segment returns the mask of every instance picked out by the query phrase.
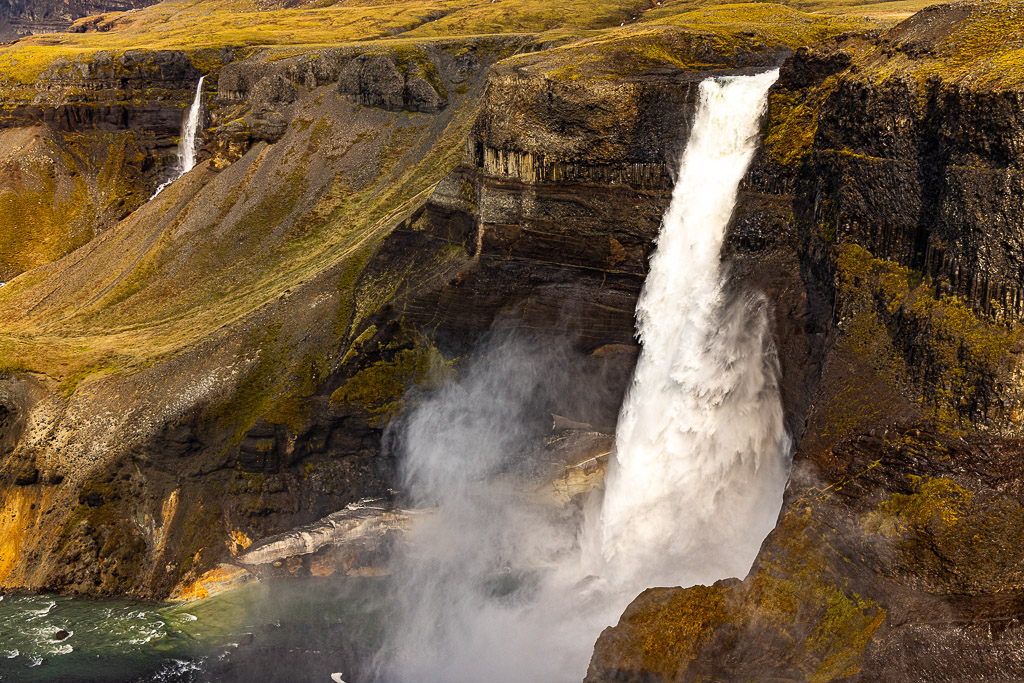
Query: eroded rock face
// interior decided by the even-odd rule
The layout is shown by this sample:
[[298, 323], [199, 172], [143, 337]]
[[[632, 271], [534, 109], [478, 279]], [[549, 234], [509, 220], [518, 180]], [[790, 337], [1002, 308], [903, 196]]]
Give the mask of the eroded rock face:
[[[416, 514], [429, 514], [429, 511], [410, 511], [395, 509], [384, 499], [360, 501], [310, 524], [261, 541], [242, 552], [235, 560], [239, 564], [268, 573], [284, 565], [294, 574], [296, 567], [312, 559], [305, 556], [321, 555], [319, 565], [323, 565], [327, 555], [336, 564], [343, 565], [345, 573], [358, 573], [362, 571], [378, 571], [386, 558], [390, 543], [395, 534], [407, 529]], [[306, 568], [325, 574], [325, 566]]]
[[341, 75], [338, 86], [340, 93], [365, 106], [377, 107], [393, 111], [401, 110], [405, 102], [405, 79], [390, 57], [385, 55], [368, 55], [355, 58], [347, 65]]

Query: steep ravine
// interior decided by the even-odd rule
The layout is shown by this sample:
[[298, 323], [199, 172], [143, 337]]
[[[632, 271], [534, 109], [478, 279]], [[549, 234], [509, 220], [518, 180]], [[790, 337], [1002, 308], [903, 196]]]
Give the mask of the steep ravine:
[[[838, 38], [791, 55], [792, 42], [745, 37], [718, 54], [683, 30], [669, 36], [671, 60], [638, 66], [618, 44], [546, 49], [523, 35], [308, 50], [126, 54], [53, 67], [34, 83], [6, 84], [0, 145], [12, 164], [54, 179], [55, 198], [90, 191], [97, 219], [55, 229], [60, 247], [28, 259], [22, 243], [0, 253], [0, 280], [35, 267], [0, 290], [0, 586], [160, 598], [194, 590], [196, 580], [252, 542], [314, 521], [366, 496], [391, 497], [392, 464], [380, 445], [385, 426], [403, 409], [407, 386], [435, 382], [489, 330], [517, 330], [546, 339], [567, 339], [585, 402], [537, 407], [609, 433], [635, 359], [633, 313], [702, 77], [787, 61], [770, 98], [764, 146], [748, 175], [726, 247], [736, 295], [755, 288], [771, 300], [786, 425], [798, 445], [785, 505], [748, 578], [709, 586], [644, 592], [597, 644], [588, 680], [682, 680], [710, 678], [963, 678], [1021, 674], [1021, 494], [1019, 483], [1020, 154], [1022, 86], [948, 52], [968, 38], [1013, 42], [982, 19], [1020, 11], [1019, 2], [929, 10], [884, 34]], [[148, 204], [142, 203], [171, 158], [182, 112], [201, 73], [209, 72], [209, 121], [198, 168]], [[112, 208], [100, 203], [90, 173], [128, 183]], [[280, 574], [322, 572], [322, 559], [305, 556], [277, 567]], [[935, 63], [953, 57], [964, 70], [945, 78]]]

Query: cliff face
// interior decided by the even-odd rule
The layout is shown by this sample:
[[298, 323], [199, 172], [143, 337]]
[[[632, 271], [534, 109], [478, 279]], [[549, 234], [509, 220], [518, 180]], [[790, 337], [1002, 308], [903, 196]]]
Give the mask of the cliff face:
[[[156, 597], [184, 593], [217, 563], [235, 560], [254, 539], [285, 538], [289, 547], [323, 535], [314, 522], [364, 497], [390, 498], [393, 464], [382, 441], [413, 383], [428, 391], [481, 339], [510, 330], [560, 347], [579, 401], [537, 400], [537, 425], [555, 413], [610, 433], [635, 357], [633, 312], [702, 78], [787, 62], [770, 100], [764, 147], [747, 178], [726, 248], [736, 293], [753, 287], [772, 300], [787, 426], [799, 445], [781, 519], [745, 581], [645, 592], [598, 642], [588, 680], [671, 680], [697, 678], [959, 678], [1020, 673], [1020, 609], [1019, 372], [1022, 83], [962, 49], [987, 40], [997, 63], [1012, 63], [1017, 2], [932, 9], [885, 33], [839, 37], [792, 54], [792, 48], [850, 30], [851, 26], [774, 7], [728, 8], [673, 18], [651, 9], [653, 19], [581, 39], [561, 33], [426, 39], [441, 19], [417, 17], [409, 39], [323, 47], [94, 52], [21, 66], [0, 84], [0, 282], [0, 353], [0, 585]], [[168, 169], [183, 113], [204, 73], [208, 111], [199, 166], [152, 201], [146, 201]], [[303, 559], [279, 566], [280, 573], [320, 571]], [[41, 221], [35, 206], [57, 207]]]
[[[1021, 12], [1018, 3], [960, 4], [926, 11], [873, 40], [842, 39], [793, 55], [771, 97], [765, 148], [750, 173], [731, 237], [731, 255], [740, 273], [752, 266], [772, 274], [781, 263], [797, 264], [809, 306], [809, 327], [820, 331], [808, 366], [784, 368], [783, 384], [796, 398], [798, 446], [781, 516], [747, 577], [704, 587], [647, 590], [597, 643], [587, 681], [795, 678], [870, 680], [998, 679], [1022, 675], [1020, 550], [1019, 427], [1020, 394], [1017, 235], [1021, 229], [1019, 148], [1024, 132], [1017, 110], [1022, 85], [1010, 79], [991, 80], [983, 63], [953, 74], [935, 66], [969, 40], [986, 40], [991, 55], [999, 54], [1010, 33], [990, 32], [992, 20]], [[793, 342], [794, 325], [776, 327], [782, 347]]]
[[68, 29], [74, 21], [80, 18], [110, 12], [122, 12], [150, 5], [153, 1], [139, 0], [74, 0], [70, 1], [50, 0], [0, 0], [0, 43], [9, 41], [28, 34], [61, 32]]
[[192, 62], [208, 58], [207, 65], [219, 66], [231, 53], [211, 52], [191, 56], [175, 51], [151, 52], [126, 51], [115, 56], [102, 51], [84, 63], [61, 58], [51, 61], [32, 82], [9, 76], [0, 80], [0, 93], [5, 104], [0, 112], [0, 246], [0, 281], [7, 281], [20, 273], [56, 260], [109, 229], [148, 200], [155, 186], [171, 173], [185, 108], [191, 103], [201, 72]]

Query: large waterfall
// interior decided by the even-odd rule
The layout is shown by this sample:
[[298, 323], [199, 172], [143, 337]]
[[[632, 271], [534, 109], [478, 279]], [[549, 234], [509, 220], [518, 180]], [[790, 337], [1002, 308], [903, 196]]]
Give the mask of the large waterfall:
[[177, 152], [177, 161], [171, 177], [162, 184], [158, 186], [151, 198], [155, 198], [162, 190], [186, 173], [194, 168], [196, 164], [196, 157], [201, 141], [198, 136], [201, 122], [203, 105], [202, 90], [206, 76], [202, 76], [198, 82], [193, 100], [183, 124]]
[[746, 574], [763, 538], [775, 523], [787, 475], [788, 451], [763, 296], [726, 296], [719, 253], [741, 181], [757, 145], [758, 123], [777, 71], [751, 76], [703, 81], [694, 124], [636, 316], [643, 348], [620, 420], [604, 500], [593, 499], [585, 521], [536, 492], [536, 483], [524, 471], [524, 454], [536, 445], [530, 425], [547, 393], [574, 386], [568, 354], [534, 343], [494, 341], [463, 368], [460, 379], [418, 403], [393, 435], [411, 505], [434, 508], [408, 531], [408, 547], [393, 558], [387, 635], [374, 667], [376, 678], [386, 681], [578, 681], [584, 676], [595, 639], [646, 586], [686, 585]]
[[774, 525], [787, 475], [789, 443], [783, 427], [774, 354], [767, 351], [766, 317], [761, 300], [726, 301], [719, 253], [736, 200], [739, 184], [755, 151], [766, 92], [779, 75], [774, 71], [751, 77], [702, 81], [696, 118], [636, 313], [642, 350], [618, 424], [615, 453], [608, 472], [599, 533], [604, 567], [620, 581], [671, 584], [709, 583], [726, 576], [742, 576], [748, 570], [764, 537]]

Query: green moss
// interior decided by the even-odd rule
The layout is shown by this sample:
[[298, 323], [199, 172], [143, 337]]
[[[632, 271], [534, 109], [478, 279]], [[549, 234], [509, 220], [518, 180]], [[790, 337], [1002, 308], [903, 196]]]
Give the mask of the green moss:
[[83, 177], [74, 174], [74, 166], [70, 169], [58, 168], [51, 159], [44, 157], [34, 162], [23, 162], [12, 169], [7, 167], [0, 183], [0, 274], [26, 271], [53, 261], [89, 241], [93, 236], [93, 226], [97, 214]]
[[793, 633], [792, 646], [795, 652], [794, 661], [803, 662], [814, 672], [809, 675], [810, 680], [823, 681], [854, 675], [862, 666], [863, 653], [872, 636], [885, 620], [886, 611], [873, 602], [832, 581], [828, 568], [827, 550], [820, 542], [821, 536], [811, 510], [797, 502], [782, 519], [773, 535], [770, 550], [762, 551], [748, 604], [753, 601], [753, 618], [763, 627], [779, 629], [781, 633]]
[[911, 57], [901, 53], [886, 59], [874, 59], [860, 77], [878, 82], [891, 78], [912, 78], [924, 86], [932, 78], [941, 78], [949, 82], [969, 82], [976, 86], [999, 88], [1019, 88], [1024, 82], [1024, 48], [1020, 41], [1020, 28], [1024, 13], [1016, 0], [1003, 0], [986, 3], [984, 9], [958, 21], [941, 34], [936, 49]]
[[409, 79], [416, 77], [422, 77], [438, 94], [443, 99], [447, 99], [448, 93], [447, 86], [425, 48], [421, 45], [408, 43], [396, 43], [390, 47], [390, 53], [395, 57], [399, 70]]
[[[543, 52], [514, 57], [513, 63], [536, 68], [555, 80], [574, 81], [582, 79], [621, 82], [623, 77], [672, 66], [684, 70], [708, 70], [733, 68], [737, 60], [747, 62], [751, 53], [765, 52], [782, 47], [796, 48], [842, 33], [867, 30], [872, 25], [862, 20], [806, 14], [780, 5], [753, 3], [714, 6], [695, 11], [680, 2], [672, 6], [644, 13], [638, 22], [592, 35]], [[811, 115], [809, 110], [796, 118], [806, 118]], [[794, 132], [798, 124], [795, 118], [792, 123]]]
[[351, 331], [351, 327], [354, 323], [353, 319], [356, 285], [359, 277], [369, 260], [371, 253], [370, 249], [365, 249], [353, 255], [345, 262], [338, 279], [337, 288], [340, 300], [334, 319], [334, 334], [340, 338], [347, 338]]
[[241, 494], [257, 495], [263, 492], [266, 479], [265, 473], [257, 473], [247, 472], [239, 469], [234, 472], [234, 476], [229, 485], [229, 492], [236, 495]]
[[806, 158], [811, 149], [818, 125], [818, 113], [825, 100], [835, 89], [839, 81], [839, 76], [835, 75], [830, 77], [821, 85], [809, 91], [792, 92], [786, 91], [777, 91], [770, 94], [768, 106], [768, 128], [765, 135], [765, 149], [771, 159], [778, 164], [789, 167], [796, 166]]
[[283, 370], [287, 354], [287, 349], [280, 339], [281, 324], [275, 322], [263, 334], [253, 338], [247, 346], [255, 351], [257, 359], [243, 378], [239, 381], [231, 398], [214, 410], [214, 416], [227, 424], [235, 427], [236, 441], [255, 423], [258, 418], [269, 410], [278, 388], [278, 381]]
[[311, 409], [310, 398], [315, 394], [321, 383], [330, 374], [326, 357], [311, 351], [305, 353], [283, 383], [284, 387], [280, 396], [263, 416], [266, 421], [272, 424], [282, 424], [288, 426], [292, 433], [301, 433], [308, 425]]
[[448, 366], [438, 351], [431, 345], [424, 344], [416, 348], [399, 350], [390, 360], [383, 360], [359, 371], [331, 395], [331, 402], [360, 408], [371, 416], [371, 424], [385, 424], [399, 414], [404, 408], [404, 395], [411, 385], [442, 381], [448, 371]]
[[899, 536], [913, 530], [922, 530], [932, 525], [937, 525], [949, 531], [964, 518], [975, 494], [946, 478], [923, 478], [912, 474], [909, 478], [914, 491], [910, 494], [894, 494], [879, 505], [877, 510], [866, 516], [863, 524], [867, 532], [891, 538]]
[[59, 386], [60, 390], [65, 397], [70, 397], [75, 391], [80, 383], [88, 377], [110, 373], [116, 371], [117, 365], [113, 360], [107, 359], [97, 362], [85, 365], [76, 369], [65, 377], [61, 382]]
[[613, 666], [625, 668], [638, 668], [659, 680], [679, 680], [678, 674], [701, 652], [702, 646], [709, 640], [715, 629], [729, 618], [723, 590], [719, 587], [695, 586], [684, 591], [674, 591], [640, 609], [629, 609], [620, 622], [619, 629], [627, 629], [630, 635], [629, 648], [614, 649], [610, 652], [599, 650], [600, 656], [614, 658]]
[[873, 634], [884, 621], [885, 611], [878, 608], [872, 601], [863, 599], [854, 592], [849, 596], [830, 585], [825, 590], [825, 612], [807, 643], [807, 649], [820, 657], [819, 664], [808, 680], [821, 682], [847, 678], [859, 672], [863, 665], [861, 656]]
[[845, 243], [838, 248], [836, 266], [843, 333], [842, 344], [929, 412], [944, 429], [963, 429], [973, 420], [982, 419], [983, 400], [993, 380], [1009, 373], [1010, 351], [1020, 343], [1022, 332], [980, 319], [963, 301], [955, 297], [935, 295], [933, 284], [922, 279], [921, 274], [892, 262], [875, 258], [859, 244]]

